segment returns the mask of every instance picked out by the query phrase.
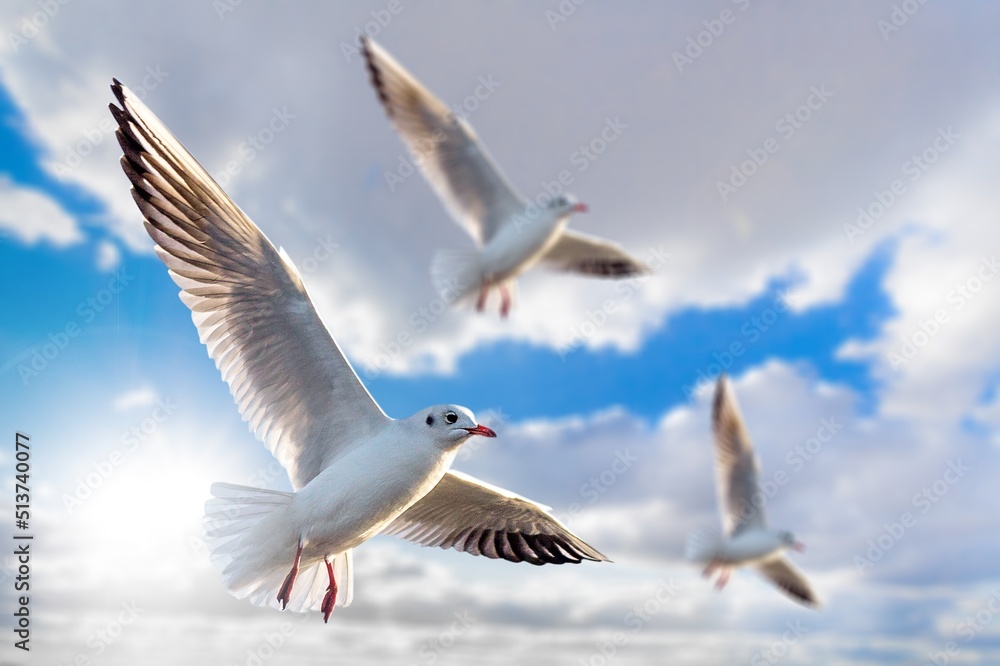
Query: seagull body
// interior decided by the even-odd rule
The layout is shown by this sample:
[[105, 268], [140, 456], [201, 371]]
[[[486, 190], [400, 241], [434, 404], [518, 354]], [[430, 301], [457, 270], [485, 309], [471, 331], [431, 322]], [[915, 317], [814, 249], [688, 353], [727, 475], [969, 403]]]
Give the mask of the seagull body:
[[545, 205], [537, 206], [517, 194], [468, 123], [438, 99], [377, 43], [366, 37], [363, 50], [373, 86], [390, 119], [403, 140], [419, 160], [420, 169], [452, 216], [472, 237], [479, 251], [444, 251], [433, 260], [432, 275], [441, 294], [458, 294], [457, 302], [478, 292], [477, 309], [482, 312], [489, 292], [495, 287], [501, 294], [501, 316], [507, 316], [511, 305], [511, 290], [517, 277], [539, 263], [553, 269], [595, 276], [627, 277], [648, 272], [647, 268], [612, 242], [566, 229], [570, 215], [588, 208], [569, 193], [555, 193]]
[[727, 377], [724, 373], [717, 381], [712, 416], [719, 504], [722, 509], [724, 537], [720, 538], [703, 532], [694, 533], [687, 544], [687, 558], [706, 564], [703, 574], [707, 577], [718, 572], [717, 589], [725, 588], [734, 568], [755, 567], [765, 577], [798, 602], [815, 607], [819, 602], [808, 581], [785, 556], [786, 549], [803, 550], [803, 546], [790, 531], [768, 529], [762, 506], [757, 506], [755, 499], [763, 496], [758, 485], [759, 464]]
[[294, 493], [216, 483], [206, 507], [206, 544], [229, 592], [260, 606], [322, 611], [327, 621], [335, 606], [348, 606], [353, 598], [352, 550], [376, 534], [394, 534], [421, 544], [532, 564], [607, 560], [566, 528], [537, 503], [449, 469], [461, 444], [474, 436], [495, 437], [468, 409], [455, 405], [434, 405], [398, 421], [387, 416], [364, 387], [319, 316], [290, 257], [275, 247], [134, 93], [115, 81], [112, 89], [120, 106], [109, 105], [119, 126], [117, 136], [124, 153], [121, 162], [157, 253], [180, 288], [199, 335], [228, 385], [244, 420], [287, 471]]

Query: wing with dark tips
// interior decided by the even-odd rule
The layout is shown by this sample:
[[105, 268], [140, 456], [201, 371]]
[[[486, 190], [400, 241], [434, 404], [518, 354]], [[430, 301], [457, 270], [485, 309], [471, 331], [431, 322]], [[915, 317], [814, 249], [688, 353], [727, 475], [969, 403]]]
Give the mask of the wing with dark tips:
[[448, 548], [496, 559], [502, 558], [514, 562], [528, 562], [536, 565], [578, 563], [584, 560], [609, 561], [603, 555], [576, 536], [537, 503], [459, 472], [451, 471], [425, 496], [413, 505], [387, 527], [385, 532], [425, 546]]

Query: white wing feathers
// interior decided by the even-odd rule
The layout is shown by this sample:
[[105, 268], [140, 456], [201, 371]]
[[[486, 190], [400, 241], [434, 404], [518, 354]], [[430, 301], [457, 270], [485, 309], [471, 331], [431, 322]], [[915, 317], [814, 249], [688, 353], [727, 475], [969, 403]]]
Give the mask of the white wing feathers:
[[752, 502], [754, 493], [758, 491], [758, 461], [727, 377], [723, 375], [718, 381], [713, 403], [712, 423], [715, 442], [717, 484], [723, 516], [724, 530], [732, 537], [749, 528], [765, 529], [765, 520], [762, 508], [755, 507]]
[[563, 231], [559, 238], [553, 246], [542, 258], [542, 264], [551, 269], [588, 275], [620, 278], [650, 273], [649, 269], [630, 255], [618, 245], [604, 239], [568, 230]]
[[470, 126], [430, 92], [387, 52], [371, 39], [365, 39], [363, 49], [372, 83], [391, 121], [412, 153], [418, 155], [420, 169], [450, 213], [468, 232], [480, 246], [485, 245], [514, 214], [523, 213], [526, 203], [517, 195]]
[[109, 105], [119, 125], [117, 136], [124, 152], [120, 163], [133, 185], [132, 194], [145, 219], [145, 226], [173, 280], [181, 287], [181, 299], [190, 309], [200, 337], [228, 385], [244, 420], [287, 470], [294, 489], [301, 488], [344, 449], [389, 421], [365, 389], [318, 315], [295, 268], [281, 256], [263, 234], [143, 103], [116, 80], [112, 89], [121, 107]]

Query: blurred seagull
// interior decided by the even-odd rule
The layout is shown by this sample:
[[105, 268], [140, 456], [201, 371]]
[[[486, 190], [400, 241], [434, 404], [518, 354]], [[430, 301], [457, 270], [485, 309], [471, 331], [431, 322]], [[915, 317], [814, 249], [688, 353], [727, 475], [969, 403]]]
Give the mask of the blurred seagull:
[[215, 483], [206, 506], [206, 543], [230, 593], [260, 606], [322, 611], [326, 622], [335, 605], [347, 606], [352, 598], [351, 550], [379, 533], [394, 534], [416, 543], [539, 565], [607, 560], [572, 533], [537, 503], [449, 469], [461, 444], [473, 436], [496, 437], [465, 408], [454, 405], [432, 405], [403, 420], [390, 419], [370, 396], [316, 312], [298, 272], [286, 253], [273, 245], [145, 105], [115, 79], [112, 89], [120, 107], [110, 104], [124, 156], [120, 159], [146, 227], [191, 313], [200, 338], [228, 384], [244, 420], [288, 472], [294, 493]]
[[477, 310], [482, 311], [491, 288], [497, 288], [501, 297], [501, 315], [506, 317], [511, 307], [511, 291], [516, 278], [539, 262], [550, 269], [607, 277], [628, 277], [649, 272], [646, 267], [613, 242], [566, 229], [570, 215], [588, 208], [569, 193], [558, 193], [532, 218], [526, 212], [532, 204], [516, 193], [468, 123], [439, 100], [380, 46], [367, 37], [362, 46], [373, 85], [390, 119], [412, 153], [420, 156], [419, 167], [454, 219], [471, 235], [479, 251], [442, 251], [435, 256], [431, 271], [439, 293], [458, 302], [478, 291]]
[[804, 575], [787, 560], [783, 552], [789, 548], [802, 552], [804, 547], [791, 532], [767, 529], [763, 508], [754, 504], [754, 496], [761, 496], [758, 480], [759, 464], [727, 377], [724, 373], [717, 381], [712, 416], [719, 500], [723, 515], [724, 540], [699, 532], [694, 533], [687, 543], [687, 559], [706, 563], [703, 575], [707, 577], [718, 571], [716, 587], [721, 590], [728, 582], [733, 568], [753, 566], [765, 577], [798, 602], [808, 606], [818, 606], [819, 602]]

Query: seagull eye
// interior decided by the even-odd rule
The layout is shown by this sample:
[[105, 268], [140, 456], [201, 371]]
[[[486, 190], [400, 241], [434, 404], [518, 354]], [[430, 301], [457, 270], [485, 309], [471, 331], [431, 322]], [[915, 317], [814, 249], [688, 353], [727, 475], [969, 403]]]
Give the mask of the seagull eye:
[[444, 415], [445, 421], [449, 424], [453, 424], [457, 422], [458, 418], [457, 414], [453, 412], [448, 412]]
[[426, 419], [426, 424], [429, 426], [433, 426], [434, 422], [434, 418], [432, 415], [428, 415]]

